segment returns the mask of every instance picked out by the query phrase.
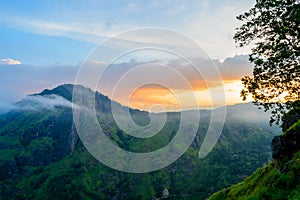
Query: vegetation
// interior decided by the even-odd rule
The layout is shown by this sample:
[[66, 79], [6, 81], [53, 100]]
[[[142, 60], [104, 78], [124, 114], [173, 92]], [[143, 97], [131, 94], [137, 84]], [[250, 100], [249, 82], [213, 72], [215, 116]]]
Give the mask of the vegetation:
[[[242, 182], [229, 188], [221, 190], [221, 191], [211, 196], [208, 200], [224, 200], [241, 199], [258, 200], [262, 199], [285, 200], [300, 200], [300, 151], [297, 151], [291, 159], [286, 157], [282, 158], [278, 161], [274, 161], [264, 167], [259, 169], [255, 172], [249, 177]], [[290, 132], [295, 132], [300, 133], [300, 120], [284, 133], [284, 136]]]
[[254, 64], [253, 77], [246, 76], [242, 80], [244, 87], [240, 94], [245, 100], [248, 95], [252, 96], [257, 106], [262, 106], [267, 110], [272, 109], [273, 114], [269, 123], [278, 122], [281, 120], [281, 116], [288, 110], [299, 107], [300, 93], [299, 95], [300, 81], [300, 2], [297, 0], [256, 0], [255, 6], [245, 13], [236, 18], [245, 23], [237, 29], [237, 31], [234, 37], [237, 43], [241, 46], [247, 45], [251, 42], [255, 42], [249, 60]]
[[[198, 159], [198, 152], [208, 127], [209, 113], [203, 114], [204, 121], [200, 125], [197, 137], [186, 153], [179, 159], [168, 167], [154, 172], [143, 174], [132, 174], [121, 172], [108, 168], [91, 156], [78, 139], [76, 131], [72, 125], [72, 113], [70, 108], [60, 106], [50, 110], [39, 109], [35, 110], [13, 110], [0, 118], [0, 199], [151, 199], [155, 197], [160, 197], [166, 188], [169, 192], [169, 199], [204, 199], [214, 192], [238, 182], [262, 165], [270, 160], [270, 150], [269, 143], [274, 134], [256, 124], [231, 118], [227, 119], [221, 138], [211, 153], [203, 159]], [[142, 152], [152, 151], [161, 147], [168, 143], [176, 133], [179, 117], [178, 113], [169, 113], [165, 128], [157, 135], [148, 139], [135, 139], [122, 132], [114, 123], [109, 112], [110, 100], [101, 94], [97, 94], [97, 110], [102, 114], [99, 121], [104, 128], [106, 135], [114, 142], [123, 148], [133, 151]], [[46, 95], [58, 93], [68, 99], [71, 85], [64, 85], [53, 90], [49, 90], [39, 95]], [[147, 121], [149, 113], [131, 110], [134, 119], [141, 123]]]

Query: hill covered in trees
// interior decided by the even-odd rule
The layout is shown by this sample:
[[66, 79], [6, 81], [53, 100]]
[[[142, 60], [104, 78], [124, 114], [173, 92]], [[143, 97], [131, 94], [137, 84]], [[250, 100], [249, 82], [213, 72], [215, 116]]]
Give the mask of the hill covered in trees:
[[[263, 124], [267, 123], [268, 119], [267, 115], [261, 118], [259, 123], [251, 119], [247, 121], [235, 115], [237, 109], [246, 110], [248, 104], [229, 107], [228, 114], [221, 137], [212, 151], [205, 158], [201, 159], [197, 155], [207, 130], [211, 112], [207, 110], [199, 110], [204, 120], [200, 125], [196, 136], [191, 146], [182, 157], [170, 165], [160, 170], [142, 174], [134, 174], [117, 171], [104, 165], [90, 155], [81, 142], [73, 125], [71, 103], [73, 85], [62, 85], [51, 90], [45, 90], [39, 94], [32, 95], [16, 104], [14, 109], [0, 117], [0, 199], [150, 199], [164, 197], [171, 199], [203, 199], [223, 188], [238, 182], [269, 161], [271, 157], [270, 141], [275, 134], [273, 129], [267, 129]], [[147, 139], [137, 139], [126, 134], [114, 123], [111, 113], [111, 100], [100, 93], [96, 93], [96, 108], [99, 115], [99, 122], [104, 129], [105, 134], [112, 142], [125, 149], [137, 152], [151, 151], [167, 144], [175, 135], [180, 117], [180, 113], [167, 113], [168, 118], [164, 127], [157, 135]], [[131, 117], [139, 124], [149, 124], [149, 112], [130, 109]], [[253, 112], [264, 112], [253, 109]]]

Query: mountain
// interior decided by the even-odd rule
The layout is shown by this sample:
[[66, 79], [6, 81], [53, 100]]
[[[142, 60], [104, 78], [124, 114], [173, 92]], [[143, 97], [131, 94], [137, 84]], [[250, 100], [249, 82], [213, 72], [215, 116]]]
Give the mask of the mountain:
[[[170, 165], [160, 170], [148, 173], [136, 174], [117, 171], [106, 166], [91, 156], [79, 139], [72, 117], [72, 95], [73, 85], [65, 84], [50, 90], [47, 89], [38, 94], [34, 94], [15, 104], [15, 108], [9, 112], [0, 116], [0, 199], [152, 199], [164, 197], [171, 199], [203, 199], [223, 188], [238, 182], [271, 159], [271, 150], [269, 146], [271, 139], [278, 131], [261, 125], [268, 122], [268, 117], [259, 110], [252, 109], [251, 116], [260, 116], [259, 122], [252, 117], [248, 120], [238, 116], [247, 114], [238, 111], [252, 106], [249, 104], [239, 105], [228, 108], [225, 124], [218, 142], [212, 151], [203, 160], [198, 157], [199, 150], [208, 128], [211, 111], [203, 109], [199, 111], [203, 119], [200, 124], [195, 138], [190, 148], [180, 158]], [[135, 152], [151, 152], [164, 146], [172, 140], [178, 129], [180, 118], [180, 113], [167, 113], [167, 120], [162, 130], [156, 135], [146, 139], [136, 138], [127, 134], [116, 125], [111, 112], [111, 104], [126, 108], [96, 91], [95, 95], [97, 116], [106, 136], [115, 144], [124, 149]], [[132, 109], [128, 109], [135, 123], [143, 126], [149, 123], [149, 112]], [[92, 92], [90, 89], [79, 86], [83, 91]]]
[[[261, 168], [256, 171], [242, 182], [225, 189], [224, 189], [208, 198], [210, 200], [253, 199], [253, 200], [258, 199], [287, 200], [300, 200], [300, 126], [300, 119], [295, 124], [288, 129], [280, 136], [275, 137], [272, 142], [273, 158], [275, 159], [267, 165]], [[278, 140], [282, 141], [278, 144]]]

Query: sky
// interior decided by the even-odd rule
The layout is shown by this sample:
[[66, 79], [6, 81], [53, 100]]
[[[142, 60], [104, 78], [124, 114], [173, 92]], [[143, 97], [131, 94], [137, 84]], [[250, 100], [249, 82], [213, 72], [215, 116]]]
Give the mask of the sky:
[[[36, 0], [20, 1], [0, 0], [0, 109], [18, 100], [28, 94], [38, 92], [44, 88], [50, 88], [66, 82], [72, 83], [80, 65], [99, 44], [122, 32], [145, 27], [153, 27], [167, 29], [182, 34], [196, 42], [217, 65], [222, 68], [221, 72], [224, 79], [224, 87], [227, 92], [235, 91], [234, 95], [228, 95], [227, 104], [240, 103], [239, 93], [242, 85], [239, 81], [242, 76], [251, 74], [251, 66], [247, 61], [247, 57], [237, 55], [247, 55], [250, 51], [250, 47], [242, 48], [237, 48], [233, 38], [235, 28], [241, 24], [234, 18], [254, 5], [254, 0], [245, 1], [233, 0], [200, 0], [179, 1], [175, 0], [147, 1], [83, 0], [65, 1]], [[158, 103], [164, 101], [166, 106], [174, 103], [170, 94], [164, 96], [162, 101], [162, 94], [167, 94], [163, 88], [159, 87], [145, 87], [134, 93], [129, 104], [134, 107], [148, 109], [153, 102]], [[193, 89], [207, 107], [209, 102], [203, 93], [204, 89], [200, 89]], [[161, 63], [163, 59], [158, 54], [154, 54], [145, 62], [155, 61]], [[130, 58], [117, 66], [121, 69], [133, 63]], [[143, 34], [137, 34], [135, 39], [144, 40]], [[108, 88], [104, 88], [101, 92], [109, 94]], [[147, 95], [152, 97], [141, 99]], [[128, 40], [127, 43], [136, 42]], [[172, 63], [169, 59], [168, 64]]]

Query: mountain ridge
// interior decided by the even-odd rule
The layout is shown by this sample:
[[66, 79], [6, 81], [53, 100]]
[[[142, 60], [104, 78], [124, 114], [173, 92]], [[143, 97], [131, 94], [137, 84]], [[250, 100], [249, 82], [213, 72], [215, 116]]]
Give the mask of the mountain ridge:
[[[269, 144], [275, 133], [249, 122], [240, 121], [235, 119], [227, 119], [221, 137], [213, 150], [203, 159], [199, 159], [198, 152], [208, 127], [208, 121], [204, 120], [200, 125], [196, 136], [191, 146], [183, 156], [169, 166], [158, 171], [144, 174], [129, 174], [111, 169], [101, 163], [91, 156], [79, 139], [73, 124], [71, 107], [61, 106], [55, 106], [50, 109], [28, 109], [10, 112], [0, 118], [0, 198], [19, 199], [51, 199], [55, 197], [59, 199], [149, 199], [161, 197], [163, 191], [167, 190], [173, 199], [181, 199], [188, 193], [190, 199], [203, 199], [219, 189], [237, 182], [270, 159], [271, 151]], [[169, 117], [164, 128], [155, 136], [149, 139], [138, 139], [131, 137], [117, 127], [110, 115], [110, 107], [99, 98], [99, 106], [95, 108], [100, 110], [99, 121], [107, 137], [115, 144], [127, 150], [135, 152], [148, 152], [163, 147], [173, 138], [177, 131], [179, 117], [178, 113], [168, 113]], [[147, 124], [148, 113], [135, 110], [131, 116], [138, 122]], [[44, 96], [52, 95], [53, 91], [44, 90]], [[60, 88], [62, 93], [71, 91]]]

